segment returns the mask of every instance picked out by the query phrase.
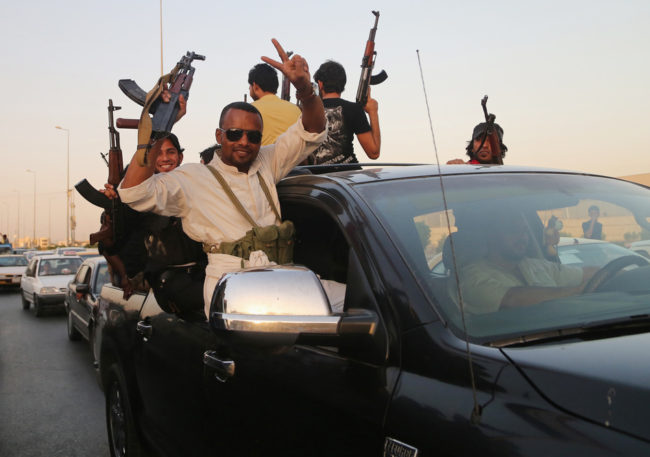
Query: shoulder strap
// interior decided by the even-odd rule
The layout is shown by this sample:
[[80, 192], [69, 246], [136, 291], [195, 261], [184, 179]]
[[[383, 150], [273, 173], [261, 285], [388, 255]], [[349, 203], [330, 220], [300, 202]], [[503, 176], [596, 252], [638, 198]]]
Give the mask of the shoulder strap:
[[274, 202], [270, 194], [269, 188], [267, 186], [260, 172], [258, 171], [257, 173], [260, 184], [265, 195], [272, 209], [275, 214], [278, 221], [282, 222], [282, 220], [278, 210], [274, 203]]
[[219, 182], [223, 189], [226, 193], [234, 205], [238, 210], [247, 220], [253, 227], [258, 227], [258, 226], [242, 205], [241, 203], [234, 194], [231, 188], [227, 182], [215, 168], [209, 165], [205, 165]]

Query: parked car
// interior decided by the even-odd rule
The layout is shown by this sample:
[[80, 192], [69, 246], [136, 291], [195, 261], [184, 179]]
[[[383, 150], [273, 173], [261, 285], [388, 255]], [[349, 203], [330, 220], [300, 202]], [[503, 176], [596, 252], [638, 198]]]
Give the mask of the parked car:
[[78, 340], [82, 337], [89, 341], [94, 360], [99, 359], [95, 355], [94, 339], [93, 335], [98, 312], [98, 299], [103, 285], [110, 282], [110, 278], [106, 261], [103, 257], [94, 256], [83, 261], [72, 280], [68, 284], [64, 304], [67, 316], [67, 332], [69, 340]]
[[629, 247], [629, 249], [634, 251], [644, 256], [645, 257], [650, 258], [650, 240], [642, 240], [640, 241], [632, 242]]
[[74, 276], [79, 266], [82, 262], [81, 258], [73, 256], [53, 255], [37, 255], [32, 258], [21, 280], [21, 292], [23, 309], [28, 310], [33, 303], [36, 316], [42, 316], [45, 307], [63, 306], [68, 283]]
[[0, 243], [0, 255], [8, 254], [12, 254], [13, 253], [13, 249], [11, 244], [5, 243]]
[[20, 287], [20, 282], [22, 275], [23, 275], [27, 265], [27, 259], [22, 255], [0, 255], [0, 287], [5, 288], [9, 288]]
[[642, 255], [624, 247], [616, 244], [600, 240], [589, 239], [576, 237], [561, 237], [557, 249], [558, 255], [562, 264], [573, 265], [602, 267], [608, 263], [618, 258], [629, 255], [636, 256]]
[[[101, 332], [99, 371], [105, 395], [108, 439], [112, 455], [138, 455], [143, 448], [157, 455], [431, 456], [436, 455], [524, 456], [571, 455], [609, 456], [650, 454], [650, 411], [643, 406], [650, 397], [650, 369], [646, 347], [650, 342], [650, 265], [642, 257], [625, 255], [604, 266], [582, 289], [545, 286], [558, 296], [532, 304], [479, 313], [468, 312], [450, 271], [433, 274], [428, 260], [442, 253], [452, 230], [458, 267], [485, 259], [485, 248], [500, 238], [526, 248], [525, 256], [580, 282], [588, 278], [583, 271], [543, 259], [544, 222], [550, 214], [566, 214], [565, 225], [579, 227], [588, 206], [596, 204], [621, 224], [619, 233], [638, 232], [650, 225], [650, 189], [633, 183], [584, 174], [507, 166], [443, 166], [441, 176], [435, 166], [354, 166], [310, 167], [311, 173], [287, 177], [277, 185], [283, 217], [294, 222], [296, 231], [294, 266], [254, 268], [224, 275], [214, 291], [207, 320], [163, 312], [152, 295], [136, 294], [124, 301], [121, 289], [105, 284], [100, 297], [99, 328]], [[333, 313], [321, 280], [346, 284], [343, 312]], [[487, 225], [486, 220], [505, 213], [517, 216], [516, 236], [509, 225]], [[487, 264], [482, 272], [489, 281], [500, 266]]]

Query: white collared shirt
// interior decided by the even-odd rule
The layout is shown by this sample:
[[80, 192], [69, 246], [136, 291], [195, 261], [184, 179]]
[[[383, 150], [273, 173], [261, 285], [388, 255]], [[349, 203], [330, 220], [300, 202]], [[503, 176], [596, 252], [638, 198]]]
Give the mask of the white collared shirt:
[[[239, 239], [251, 228], [250, 224], [238, 211], [213, 175], [205, 165], [193, 163], [183, 165], [170, 172], [155, 174], [137, 186], [126, 188], [119, 187], [120, 199], [135, 210], [143, 212], [149, 211], [166, 216], [179, 216], [182, 220], [183, 229], [189, 237], [196, 241], [212, 244]], [[250, 216], [262, 227], [278, 223], [259, 183], [257, 171], [262, 175], [269, 188], [274, 203], [280, 208], [275, 184], [319, 146], [327, 135], [327, 129], [320, 133], [311, 133], [304, 131], [301, 118], [281, 136], [275, 144], [261, 147], [258, 156], [247, 173], [238, 172], [237, 167], [226, 165], [216, 154], [210, 164], [220, 172]]]

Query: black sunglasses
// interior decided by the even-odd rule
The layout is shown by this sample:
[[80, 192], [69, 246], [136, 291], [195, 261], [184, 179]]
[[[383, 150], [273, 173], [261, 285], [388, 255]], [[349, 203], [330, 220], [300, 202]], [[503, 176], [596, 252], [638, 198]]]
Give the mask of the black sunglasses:
[[235, 128], [231, 128], [226, 130], [220, 129], [221, 131], [225, 132], [227, 139], [232, 142], [239, 141], [243, 136], [245, 132], [249, 142], [255, 144], [259, 144], [262, 139], [262, 132], [258, 130], [246, 130]]

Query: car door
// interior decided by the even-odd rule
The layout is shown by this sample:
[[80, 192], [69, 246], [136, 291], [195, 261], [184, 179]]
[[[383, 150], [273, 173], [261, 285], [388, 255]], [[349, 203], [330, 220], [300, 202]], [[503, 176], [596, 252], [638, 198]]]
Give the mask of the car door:
[[139, 421], [148, 441], [156, 448], [161, 455], [169, 456], [182, 455], [207, 455], [202, 451], [208, 448], [212, 438], [207, 426], [202, 385], [203, 381], [203, 354], [207, 348], [215, 347], [215, 336], [205, 320], [188, 320], [174, 314], [162, 311], [151, 292], [144, 303], [137, 326], [136, 343], [134, 353], [134, 365], [142, 406]]
[[34, 257], [30, 262], [21, 280], [21, 284], [22, 294], [25, 299], [31, 302], [33, 301], [33, 295], [35, 278], [35, 274], [37, 270], [38, 262], [38, 258]]
[[92, 266], [89, 264], [83, 264], [78, 270], [67, 291], [69, 310], [71, 317], [77, 324], [77, 326], [87, 340], [89, 337], [89, 324], [90, 316], [87, 302], [92, 291], [87, 294], [81, 295], [77, 295], [77, 287], [80, 283], [89, 285], [90, 279], [92, 275]]
[[[230, 377], [219, 376], [219, 372], [204, 377], [207, 413], [211, 429], [221, 444], [227, 441], [227, 448], [246, 455], [320, 456], [343, 455], [381, 455], [383, 418], [399, 371], [398, 341], [382, 316], [382, 307], [387, 307], [386, 296], [379, 298], [385, 303], [380, 303], [373, 290], [382, 290], [381, 284], [372, 284], [378, 279], [367, 270], [366, 244], [358, 235], [346, 209], [326, 194], [321, 195], [312, 190], [310, 197], [283, 200], [283, 216], [295, 223], [297, 234], [294, 257], [295, 263], [306, 265], [323, 279], [347, 284], [344, 309], [363, 308], [373, 311], [379, 318], [376, 332], [370, 339], [349, 344], [305, 343], [288, 346], [280, 344], [255, 345], [241, 342], [234, 336], [225, 335], [217, 330], [217, 346], [206, 352], [206, 357], [212, 357], [222, 364], [232, 363], [235, 369]], [[210, 373], [210, 364], [206, 364], [206, 373]], [[341, 230], [347, 223], [348, 231]]]

